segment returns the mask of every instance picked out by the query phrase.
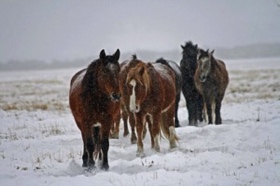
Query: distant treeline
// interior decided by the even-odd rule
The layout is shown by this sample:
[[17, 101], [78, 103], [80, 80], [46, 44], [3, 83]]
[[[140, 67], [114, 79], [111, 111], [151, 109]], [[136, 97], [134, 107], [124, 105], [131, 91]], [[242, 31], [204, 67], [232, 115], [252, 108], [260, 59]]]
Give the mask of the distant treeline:
[[[223, 60], [230, 59], [238, 59], [261, 58], [280, 57], [280, 43], [273, 44], [257, 44], [245, 46], [236, 47], [232, 48], [213, 48], [209, 47], [210, 50], [216, 49], [215, 50], [214, 56]], [[39, 60], [27, 60], [23, 61], [19, 60], [13, 60], [6, 62], [0, 62], [0, 71], [17, 70], [24, 70], [55, 69], [72, 68], [79, 67], [84, 68], [99, 56], [93, 56], [82, 59], [76, 59], [69, 61], [53, 61], [49, 63]], [[138, 58], [142, 59], [146, 61], [154, 61], [161, 57], [180, 63], [181, 57], [181, 50], [180, 48], [177, 50], [163, 51], [141, 50], [133, 52], [129, 52], [121, 53], [121, 57], [120, 62], [131, 58], [132, 54], [137, 54]], [[207, 49], [207, 46], [202, 48]]]

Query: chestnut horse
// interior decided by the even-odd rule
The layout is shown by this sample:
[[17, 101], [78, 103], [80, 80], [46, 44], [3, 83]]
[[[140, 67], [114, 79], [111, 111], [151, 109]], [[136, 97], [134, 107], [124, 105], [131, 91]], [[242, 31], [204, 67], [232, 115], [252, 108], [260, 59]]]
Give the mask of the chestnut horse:
[[162, 58], [158, 58], [160, 59], [156, 60], [156, 63], [160, 63], [166, 65], [174, 72], [175, 76], [176, 97], [175, 106], [175, 127], [180, 127], [180, 125], [178, 117], [178, 111], [181, 94], [182, 88], [182, 74], [179, 65], [175, 62], [170, 60], [166, 60]]
[[202, 94], [204, 102], [204, 109], [208, 117], [208, 123], [213, 124], [212, 108], [216, 109], [215, 110], [215, 124], [221, 124], [222, 122], [220, 111], [225, 92], [228, 85], [229, 81], [228, 73], [225, 65], [223, 61], [215, 59], [213, 55], [214, 51], [210, 52], [200, 49], [198, 56], [198, 65], [195, 74], [195, 84], [199, 92]]
[[83, 167], [95, 168], [95, 163], [94, 158], [99, 155], [99, 158], [103, 158], [102, 166], [101, 168], [106, 170], [109, 168], [108, 159], [109, 137], [111, 126], [120, 112], [120, 104], [119, 77], [120, 67], [118, 62], [120, 55], [119, 48], [114, 55], [106, 55], [104, 50], [101, 51], [98, 59], [94, 61], [85, 69], [78, 72], [72, 77], [69, 98], [70, 107], [77, 125], [81, 132], [84, 146], [82, 160], [83, 158]]
[[162, 131], [166, 138], [169, 139], [170, 148], [176, 148], [176, 140], [178, 140], [175, 130], [174, 118], [175, 110], [175, 100], [176, 94], [175, 81], [175, 77], [174, 73], [170, 68], [165, 65], [158, 63], [145, 63], [139, 60], [134, 56], [133, 60], [138, 63], [135, 67], [130, 69], [127, 75], [126, 84], [129, 88], [129, 103], [130, 103], [129, 107], [130, 111], [134, 113], [135, 119], [135, 123], [137, 131], [137, 155], [142, 156], [144, 151], [142, 139], [143, 129], [148, 117], [148, 120], [150, 120], [149, 129], [151, 137], [151, 145], [154, 150], [160, 151], [159, 140], [161, 132]]
[[203, 100], [202, 96], [197, 90], [195, 86], [194, 78], [195, 72], [197, 65], [197, 58], [198, 46], [194, 44], [190, 41], [185, 44], [185, 46], [181, 45], [182, 51], [183, 49], [182, 55], [182, 59], [180, 63], [180, 67], [183, 79], [182, 90], [182, 92], [185, 98], [188, 112], [188, 115], [189, 125], [192, 125], [197, 126], [197, 122], [199, 121], [203, 121], [202, 113], [203, 107]]
[[[129, 110], [129, 106], [130, 102], [129, 100], [130, 96], [129, 91], [129, 86], [126, 85], [126, 83], [127, 75], [130, 69], [135, 67], [138, 63], [140, 61], [136, 60], [126, 60], [120, 64], [121, 69], [120, 72], [120, 90], [122, 95], [121, 100], [121, 108], [122, 112], [121, 115], [123, 120], [124, 126], [124, 134], [122, 135], [126, 136], [129, 134], [128, 127], [128, 122], [127, 124], [128, 118], [131, 128], [131, 143], [134, 144], [136, 143], [137, 139], [135, 132], [135, 126], [134, 113]], [[136, 55], [132, 55], [133, 59], [137, 58], [136, 57]]]

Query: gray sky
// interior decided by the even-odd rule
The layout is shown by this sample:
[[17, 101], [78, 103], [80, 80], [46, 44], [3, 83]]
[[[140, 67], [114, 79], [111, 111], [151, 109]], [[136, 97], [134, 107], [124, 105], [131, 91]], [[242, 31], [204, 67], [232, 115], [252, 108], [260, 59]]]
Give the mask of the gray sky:
[[214, 47], [229, 47], [257, 43], [280, 42], [280, 9], [277, 5], [275, 0], [191, 0], [105, 0], [101, 1], [93, 0], [0, 0], [0, 61], [6, 61], [12, 59], [26, 60], [31, 59], [39, 59], [47, 61], [58, 60], [68, 60], [98, 55], [102, 47], [109, 53], [113, 53], [118, 48], [123, 52], [134, 52], [139, 49], [165, 50], [180, 49], [180, 45], [191, 39], [200, 46]]

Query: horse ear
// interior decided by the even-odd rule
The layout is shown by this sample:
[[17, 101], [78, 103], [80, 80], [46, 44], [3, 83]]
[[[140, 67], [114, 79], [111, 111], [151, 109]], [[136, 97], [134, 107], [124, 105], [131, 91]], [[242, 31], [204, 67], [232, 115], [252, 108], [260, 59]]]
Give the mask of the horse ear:
[[120, 51], [121, 50], [117, 49], [114, 55], [113, 55], [115, 60], [118, 61], [120, 56]]
[[213, 55], [215, 50], [213, 50], [209, 53], [212, 55]]
[[196, 43], [195, 48], [198, 49], [198, 45]]
[[106, 56], [106, 54], [104, 50], [105, 49], [102, 49], [99, 56], [100, 59], [104, 60]]
[[181, 46], [181, 47], [184, 51], [184, 46], [182, 45]]

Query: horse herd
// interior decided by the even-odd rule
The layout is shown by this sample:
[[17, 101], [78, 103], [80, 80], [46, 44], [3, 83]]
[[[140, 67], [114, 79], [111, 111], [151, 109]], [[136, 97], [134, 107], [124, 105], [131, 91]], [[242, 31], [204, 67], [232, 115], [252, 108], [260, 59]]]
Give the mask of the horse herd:
[[86, 68], [78, 72], [72, 77], [69, 95], [69, 104], [76, 123], [81, 132], [84, 146], [82, 158], [83, 160], [83, 166], [90, 169], [95, 168], [95, 160], [98, 159], [102, 161], [101, 169], [107, 170], [109, 167], [108, 160], [109, 138], [118, 138], [120, 119], [123, 118], [124, 128], [124, 136], [128, 136], [128, 119], [131, 129], [131, 144], [137, 143], [137, 156], [144, 156], [143, 139], [147, 131], [146, 127], [147, 125], [151, 139], [151, 147], [156, 151], [160, 151], [159, 141], [162, 133], [169, 141], [170, 148], [175, 148], [178, 137], [175, 132], [175, 128], [180, 126], [177, 112], [179, 104], [181, 92], [182, 92], [186, 100], [189, 119], [189, 125], [197, 126], [198, 122], [205, 120], [212, 124], [215, 117], [214, 124], [221, 124], [222, 121], [220, 113], [221, 105], [229, 80], [227, 71], [225, 65], [222, 61], [215, 59], [213, 55], [214, 51], [206, 51], [189, 41], [182, 48], [182, 59], [179, 66], [177, 63], [161, 58], [153, 62], [144, 62], [133, 55], [131, 59], [123, 62], [119, 64], [120, 53], [119, 49], [112, 55], [106, 55], [105, 51], [101, 50], [99, 58], [95, 60]]

